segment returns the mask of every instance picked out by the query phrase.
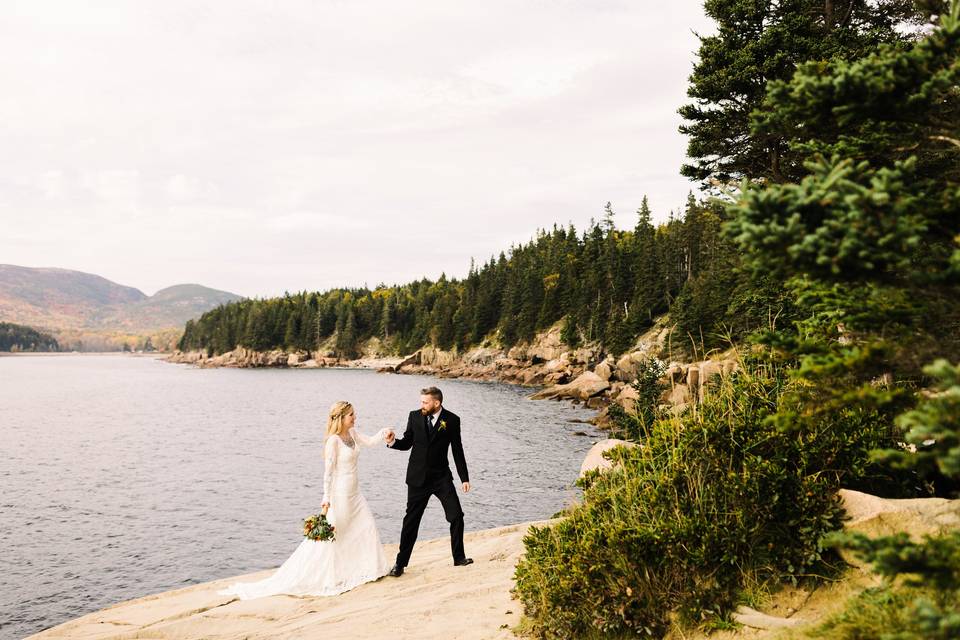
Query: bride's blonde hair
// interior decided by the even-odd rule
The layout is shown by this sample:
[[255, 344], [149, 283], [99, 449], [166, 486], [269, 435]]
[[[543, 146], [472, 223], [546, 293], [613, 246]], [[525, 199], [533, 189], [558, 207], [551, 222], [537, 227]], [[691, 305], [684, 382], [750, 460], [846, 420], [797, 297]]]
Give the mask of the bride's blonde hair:
[[353, 412], [353, 408], [352, 404], [346, 401], [338, 401], [331, 406], [329, 413], [326, 432], [327, 435], [339, 435], [342, 430], [344, 418]]

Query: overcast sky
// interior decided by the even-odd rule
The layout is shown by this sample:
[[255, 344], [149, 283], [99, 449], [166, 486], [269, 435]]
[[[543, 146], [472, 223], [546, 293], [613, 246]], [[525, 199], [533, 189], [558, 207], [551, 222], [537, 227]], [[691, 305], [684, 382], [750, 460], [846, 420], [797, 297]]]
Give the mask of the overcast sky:
[[85, 270], [151, 293], [168, 285], [194, 282], [248, 296], [270, 296], [295, 291], [465, 275], [471, 256], [479, 261], [530, 239], [537, 229], [572, 222], [580, 229], [611, 200], [621, 228], [632, 227], [642, 196], [648, 194], [657, 220], [680, 207], [693, 184], [678, 175], [687, 144], [676, 128], [698, 42], [693, 32], [712, 31], [698, 0], [659, 3], [630, 1], [318, 1], [252, 2], [245, 0], [136, 2], [7, 0], [0, 7], [0, 216], [0, 263]]

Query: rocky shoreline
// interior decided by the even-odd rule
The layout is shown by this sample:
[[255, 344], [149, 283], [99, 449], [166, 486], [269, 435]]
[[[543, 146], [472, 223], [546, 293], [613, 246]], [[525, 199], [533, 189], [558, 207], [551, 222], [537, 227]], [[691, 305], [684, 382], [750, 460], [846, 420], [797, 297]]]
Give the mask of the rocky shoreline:
[[638, 338], [632, 349], [618, 357], [605, 354], [596, 344], [573, 348], [563, 343], [559, 324], [540, 334], [532, 341], [506, 350], [492, 346], [478, 347], [459, 353], [427, 346], [406, 357], [392, 357], [378, 352], [379, 343], [364, 351], [364, 357], [352, 360], [341, 360], [328, 350], [288, 352], [281, 350], [262, 352], [240, 347], [223, 354], [209, 357], [204, 351], [176, 352], [164, 359], [169, 362], [188, 364], [203, 368], [223, 367], [242, 368], [271, 367], [307, 368], [364, 368], [386, 373], [431, 375], [442, 378], [456, 378], [508, 383], [537, 388], [531, 399], [565, 399], [600, 412], [590, 421], [602, 427], [608, 422], [607, 409], [614, 402], [630, 413], [634, 412], [638, 393], [633, 386], [641, 366], [650, 357], [664, 362], [666, 390], [660, 400], [662, 407], [679, 412], [702, 398], [711, 379], [735, 371], [738, 365], [730, 353], [692, 362], [675, 361], [670, 356], [669, 342], [673, 328], [664, 316]]

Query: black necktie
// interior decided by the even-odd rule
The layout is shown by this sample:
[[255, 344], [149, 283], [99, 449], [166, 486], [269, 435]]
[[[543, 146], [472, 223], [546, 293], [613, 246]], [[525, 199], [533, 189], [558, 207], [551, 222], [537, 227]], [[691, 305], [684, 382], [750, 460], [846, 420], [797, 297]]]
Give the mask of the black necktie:
[[434, 426], [433, 416], [428, 414], [427, 418], [429, 435], [432, 437], [435, 431]]

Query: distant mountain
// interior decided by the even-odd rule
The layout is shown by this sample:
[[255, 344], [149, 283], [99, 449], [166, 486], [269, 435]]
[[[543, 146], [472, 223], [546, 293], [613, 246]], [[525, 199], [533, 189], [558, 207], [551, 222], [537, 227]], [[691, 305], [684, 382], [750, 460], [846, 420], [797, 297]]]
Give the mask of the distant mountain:
[[144, 335], [164, 329], [182, 328], [186, 321], [226, 302], [243, 299], [238, 295], [193, 284], [182, 284], [166, 288], [150, 296], [135, 288], [118, 284], [97, 275], [58, 268], [33, 268], [0, 264], [0, 321], [28, 325], [57, 334], [98, 333]]
[[148, 327], [157, 328], [177, 326], [182, 327], [189, 319], [198, 317], [212, 308], [242, 298], [235, 294], [209, 288], [196, 284], [181, 284], [162, 289], [150, 297], [124, 305], [109, 307], [117, 312], [104, 318], [103, 322], [113, 327], [132, 328]]

